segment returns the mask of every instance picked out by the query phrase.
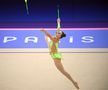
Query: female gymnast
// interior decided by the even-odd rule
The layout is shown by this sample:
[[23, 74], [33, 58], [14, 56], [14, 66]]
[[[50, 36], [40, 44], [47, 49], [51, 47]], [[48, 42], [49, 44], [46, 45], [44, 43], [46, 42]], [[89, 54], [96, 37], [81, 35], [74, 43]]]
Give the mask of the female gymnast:
[[[58, 52], [58, 48], [59, 40], [64, 37], [66, 37], [66, 34], [62, 31], [60, 31], [60, 26], [59, 28], [58, 26], [57, 31], [55, 35], [55, 37], [52, 37], [46, 30], [42, 29], [40, 30], [45, 33], [46, 39], [46, 41], [48, 45], [50, 52], [50, 54], [52, 58], [57, 69], [70, 80], [77, 89], [79, 89], [79, 87], [77, 83], [71, 76], [64, 68], [61, 62], [61, 56], [62, 58], [61, 53]], [[60, 23], [60, 19], [57, 19], [57, 23]], [[50, 38], [51, 42], [49, 44], [48, 38]]]

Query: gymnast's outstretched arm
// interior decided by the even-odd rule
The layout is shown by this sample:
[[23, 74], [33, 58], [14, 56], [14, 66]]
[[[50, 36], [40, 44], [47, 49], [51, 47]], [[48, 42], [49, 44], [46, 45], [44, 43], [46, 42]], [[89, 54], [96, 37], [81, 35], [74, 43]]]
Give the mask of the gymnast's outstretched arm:
[[51, 36], [49, 32], [43, 29], [40, 30], [45, 33], [45, 35], [49, 37], [53, 42], [57, 42], [57, 38], [56, 40], [55, 38]]
[[61, 27], [60, 23], [61, 21], [59, 17], [57, 20], [57, 31], [60, 31]]

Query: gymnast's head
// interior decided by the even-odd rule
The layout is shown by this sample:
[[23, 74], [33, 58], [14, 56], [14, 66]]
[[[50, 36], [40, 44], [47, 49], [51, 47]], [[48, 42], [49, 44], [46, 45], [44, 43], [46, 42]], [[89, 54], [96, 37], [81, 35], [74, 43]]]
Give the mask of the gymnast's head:
[[66, 35], [63, 31], [57, 31], [56, 33], [56, 37], [60, 39], [67, 36]]

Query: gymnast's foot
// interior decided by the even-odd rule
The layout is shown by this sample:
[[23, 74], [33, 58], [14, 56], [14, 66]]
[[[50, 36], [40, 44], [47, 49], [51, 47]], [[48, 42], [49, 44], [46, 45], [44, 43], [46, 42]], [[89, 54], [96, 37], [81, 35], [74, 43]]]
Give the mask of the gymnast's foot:
[[73, 83], [76, 88], [79, 89], [78, 83], [74, 81]]

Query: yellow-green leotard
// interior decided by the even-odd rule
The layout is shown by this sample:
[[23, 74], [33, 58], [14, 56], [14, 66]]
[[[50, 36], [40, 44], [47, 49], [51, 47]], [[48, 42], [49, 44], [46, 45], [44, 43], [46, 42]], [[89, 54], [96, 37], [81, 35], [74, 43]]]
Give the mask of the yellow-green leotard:
[[[55, 59], [56, 59], [60, 60], [62, 57], [61, 53], [57, 51], [57, 52], [55, 53], [50, 52], [52, 53], [50, 53], [52, 58]], [[50, 50], [51, 52], [51, 48], [53, 44], [55, 45], [56, 49], [57, 50], [58, 48], [58, 43], [59, 42], [55, 43], [52, 41], [50, 43]]]

